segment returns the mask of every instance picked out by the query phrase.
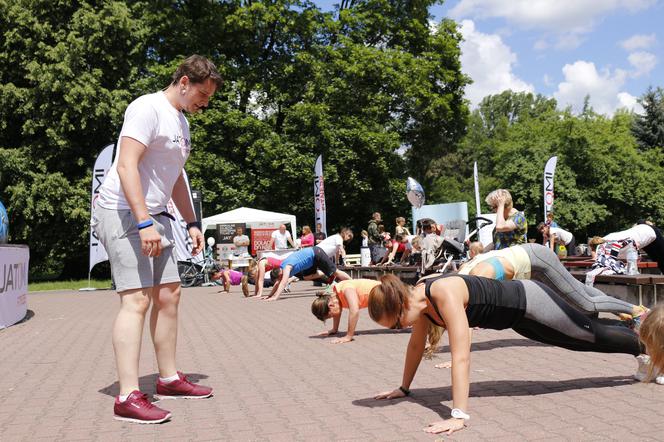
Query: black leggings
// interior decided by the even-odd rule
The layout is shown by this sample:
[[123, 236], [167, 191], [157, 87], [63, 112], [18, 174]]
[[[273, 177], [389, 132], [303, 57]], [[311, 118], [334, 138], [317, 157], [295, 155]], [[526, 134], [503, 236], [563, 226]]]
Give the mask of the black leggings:
[[527, 302], [525, 316], [511, 327], [521, 335], [532, 340], [576, 351], [583, 351], [609, 353], [623, 353], [637, 356], [645, 351], [635, 331], [617, 324], [621, 321], [591, 319], [568, 304], [549, 287], [537, 281], [520, 281], [524, 287]]

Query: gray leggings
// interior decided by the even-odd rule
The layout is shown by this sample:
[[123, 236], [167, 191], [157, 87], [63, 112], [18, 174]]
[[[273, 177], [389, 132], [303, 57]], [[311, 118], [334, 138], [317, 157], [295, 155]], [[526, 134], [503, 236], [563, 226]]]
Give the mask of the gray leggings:
[[618, 320], [590, 319], [564, 301], [549, 287], [540, 282], [532, 281], [522, 281], [526, 298], [526, 311], [524, 316], [511, 327], [519, 334], [533, 340], [577, 351], [587, 351], [609, 353], [624, 353], [636, 356], [644, 351], [643, 347], [634, 331], [621, 325]]
[[520, 246], [528, 253], [531, 264], [531, 279], [542, 282], [551, 288], [566, 301], [583, 311], [589, 313], [601, 312], [624, 313], [632, 314], [634, 305], [607, 295], [595, 288], [584, 284], [573, 277], [569, 272], [560, 262], [559, 258], [547, 247], [537, 244], [525, 244]]

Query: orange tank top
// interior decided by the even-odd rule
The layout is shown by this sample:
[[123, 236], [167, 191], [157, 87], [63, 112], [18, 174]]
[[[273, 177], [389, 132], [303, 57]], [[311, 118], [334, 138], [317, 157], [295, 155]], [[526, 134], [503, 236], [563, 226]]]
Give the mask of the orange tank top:
[[353, 288], [357, 291], [359, 300], [359, 309], [367, 308], [370, 290], [381, 283], [377, 280], [365, 279], [356, 279], [354, 280], [347, 280], [336, 283], [333, 285], [333, 289], [340, 302], [342, 308], [349, 308], [348, 302], [344, 294], [344, 290], [347, 288]]

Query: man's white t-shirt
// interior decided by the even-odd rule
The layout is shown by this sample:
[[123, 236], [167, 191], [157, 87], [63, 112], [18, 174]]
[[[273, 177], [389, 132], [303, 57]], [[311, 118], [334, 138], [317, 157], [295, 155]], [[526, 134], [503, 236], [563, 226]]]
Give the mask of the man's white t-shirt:
[[628, 239], [634, 240], [639, 248], [643, 248], [653, 242], [656, 238], [656, 234], [653, 228], [646, 224], [638, 224], [627, 230], [612, 233], [603, 237], [607, 241], [618, 241]]
[[191, 149], [191, 142], [188, 122], [183, 113], [174, 108], [167, 99], [164, 91], [138, 97], [127, 108], [118, 143], [118, 152], [104, 182], [101, 186], [97, 203], [102, 207], [109, 209], [129, 209], [117, 170], [122, 138], [127, 137], [135, 139], [147, 147], [138, 164], [141, 186], [149, 214], [156, 214], [166, 210], [167, 203], [171, 199], [173, 188], [182, 171]]
[[549, 235], [556, 235], [557, 243], [562, 243], [566, 245], [570, 243], [573, 238], [573, 234], [561, 228], [554, 227], [550, 227], [549, 231]]
[[317, 245], [319, 247], [324, 250], [327, 255], [331, 258], [336, 257], [337, 249], [343, 246], [343, 240], [340, 234], [336, 234], [328, 237]]
[[248, 247], [249, 246], [245, 245], [250, 243], [249, 236], [242, 234], [244, 235], [237, 235], [233, 238], [233, 242], [235, 246], [235, 255], [248, 255]]
[[283, 249], [288, 249], [288, 241], [291, 237], [290, 231], [286, 230], [284, 234], [281, 234], [279, 230], [272, 231], [271, 237], [274, 241], [274, 246], [276, 250]]

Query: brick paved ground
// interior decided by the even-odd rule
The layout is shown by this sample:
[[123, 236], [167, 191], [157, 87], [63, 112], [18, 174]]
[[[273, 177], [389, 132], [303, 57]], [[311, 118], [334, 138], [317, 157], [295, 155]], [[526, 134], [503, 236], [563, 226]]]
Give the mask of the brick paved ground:
[[[336, 346], [312, 335], [324, 328], [308, 311], [314, 293], [310, 283], [298, 283], [296, 291], [280, 302], [268, 303], [244, 299], [236, 287], [230, 295], [217, 293], [215, 288], [184, 289], [178, 356], [181, 369], [203, 383], [216, 387], [216, 397], [206, 400], [161, 402], [174, 415], [171, 422], [160, 425], [136, 425], [112, 420], [112, 396], [118, 393], [110, 337], [111, 326], [119, 303], [112, 291], [39, 293], [28, 296], [31, 319], [0, 332], [0, 440], [352, 440], [442, 440], [420, 431], [428, 423], [449, 415], [451, 400], [449, 371], [434, 368], [446, 355], [422, 363], [412, 388], [413, 396], [403, 401], [372, 401], [373, 394], [399, 386], [408, 333], [380, 329], [362, 311], [356, 342]], [[664, 440], [664, 386], [638, 384], [631, 379], [636, 363], [631, 356], [575, 353], [534, 343], [512, 333], [481, 330], [474, 333], [470, 406], [471, 426], [447, 439], [469, 441], [560, 440]], [[152, 394], [157, 371], [147, 329], [140, 366], [142, 389]]]

